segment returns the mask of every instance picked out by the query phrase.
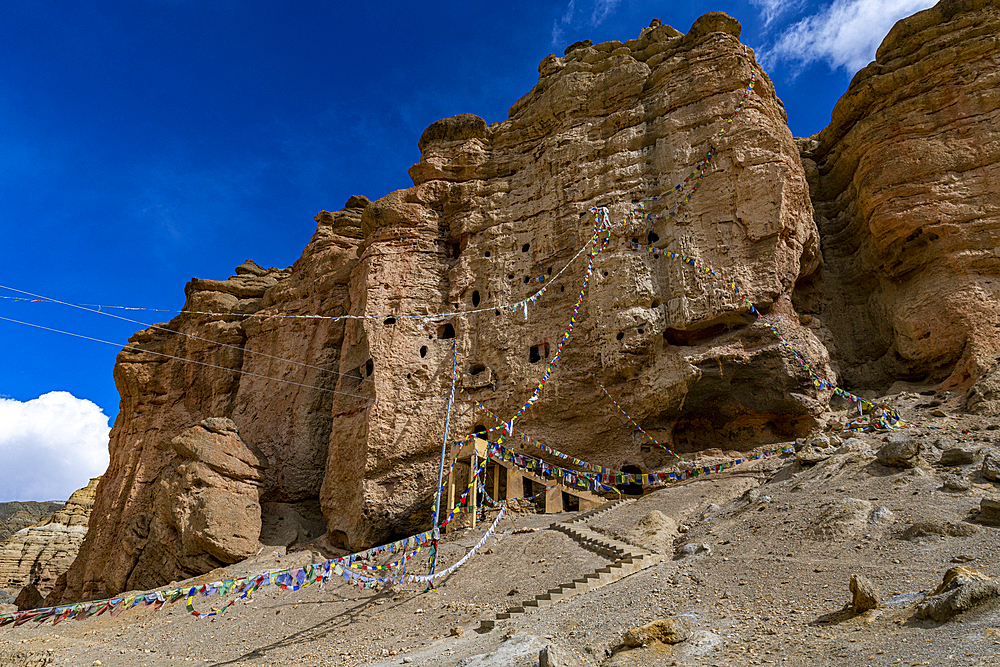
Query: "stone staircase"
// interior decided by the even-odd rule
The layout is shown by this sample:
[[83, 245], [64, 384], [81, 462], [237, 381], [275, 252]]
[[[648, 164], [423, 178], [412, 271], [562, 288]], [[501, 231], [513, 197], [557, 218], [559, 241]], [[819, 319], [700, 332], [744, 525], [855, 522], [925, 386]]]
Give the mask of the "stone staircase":
[[596, 589], [615, 582], [629, 575], [660, 563], [665, 557], [613, 539], [592, 531], [582, 524], [597, 515], [635, 501], [633, 500], [618, 500], [578, 515], [569, 521], [552, 523], [550, 529], [562, 532], [587, 549], [614, 560], [612, 564], [598, 569], [579, 578], [558, 586], [497, 614], [494, 619], [482, 619], [478, 632], [486, 632], [494, 628], [498, 620], [504, 620]]

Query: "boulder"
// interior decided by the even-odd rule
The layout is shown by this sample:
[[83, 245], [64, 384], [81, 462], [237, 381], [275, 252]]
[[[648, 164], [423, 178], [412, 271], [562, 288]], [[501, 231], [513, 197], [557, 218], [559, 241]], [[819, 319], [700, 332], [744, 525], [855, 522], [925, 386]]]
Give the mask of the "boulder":
[[889, 434], [886, 439], [886, 444], [877, 451], [876, 456], [879, 463], [887, 466], [905, 468], [914, 468], [919, 464], [920, 441], [909, 433], [895, 432]]
[[956, 566], [947, 570], [942, 583], [933, 592], [929, 594], [917, 605], [916, 616], [941, 622], [949, 621], [958, 614], [985, 602], [1000, 598], [1000, 584], [981, 572], [962, 566]]
[[942, 520], [917, 522], [909, 526], [900, 533], [900, 538], [907, 540], [916, 540], [920, 538], [929, 536], [938, 537], [942, 536], [951, 537], [969, 537], [978, 533], [981, 529], [974, 524], [961, 522], [957, 523]]
[[852, 574], [850, 582], [850, 591], [852, 595], [851, 610], [856, 614], [862, 613], [869, 610], [878, 608], [880, 605], [879, 591], [875, 584], [861, 574]]
[[981, 500], [979, 516], [975, 519], [980, 523], [991, 526], [1000, 526], [1000, 497], [985, 497]]
[[44, 598], [34, 584], [26, 584], [20, 591], [14, 601], [14, 605], [21, 611], [39, 608], [43, 606], [44, 602]]
[[838, 501], [825, 506], [806, 531], [806, 535], [814, 539], [829, 540], [857, 535], [871, 526], [881, 527], [889, 525], [895, 521], [895, 516], [889, 509], [883, 506], [876, 507], [870, 502], [855, 498], [844, 498]]
[[971, 446], [956, 446], [944, 450], [941, 454], [939, 461], [940, 464], [946, 466], [958, 466], [971, 464], [975, 462], [976, 456], [976, 452]]
[[662, 618], [653, 621], [643, 626], [631, 629], [626, 632], [623, 639], [626, 646], [631, 647], [638, 647], [659, 642], [665, 644], [677, 644], [689, 638], [693, 631], [692, 627], [689, 621], [683, 618]]
[[987, 479], [993, 481], [1000, 481], [1000, 453], [995, 450], [988, 450], [984, 457], [981, 468], [981, 474]]
[[[807, 464], [814, 464], [828, 459], [836, 452], [836, 448], [830, 438], [823, 436], [816, 436], [807, 439], [801, 448], [796, 447], [795, 456], [800, 463]], [[837, 438], [837, 444], [841, 443]]]
[[967, 491], [971, 488], [971, 483], [969, 479], [960, 473], [956, 473], [954, 474], [946, 475], [943, 480], [942, 489], [948, 491], [962, 492]]

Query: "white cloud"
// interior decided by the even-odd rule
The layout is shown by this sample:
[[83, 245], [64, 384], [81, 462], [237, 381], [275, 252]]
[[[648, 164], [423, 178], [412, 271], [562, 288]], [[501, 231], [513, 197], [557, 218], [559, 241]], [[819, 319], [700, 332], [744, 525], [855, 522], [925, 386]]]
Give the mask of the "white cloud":
[[598, 25], [613, 12], [621, 0], [596, 0], [594, 9], [591, 20], [593, 25]]
[[19, 500], [66, 500], [73, 491], [86, 485], [90, 478], [104, 473], [108, 464], [108, 418], [96, 404], [63, 391], [55, 391], [25, 402], [9, 399], [0, 399], [0, 502]]
[[805, 0], [750, 0], [750, 4], [761, 10], [764, 21], [764, 27], [767, 28], [778, 18], [791, 12], [798, 10], [803, 4]]
[[[815, 62], [826, 62], [831, 69], [842, 69], [851, 75], [874, 59], [877, 48], [896, 21], [935, 4], [936, 0], [835, 0], [832, 4], [788, 27], [770, 47], [765, 47], [760, 55], [761, 62], [768, 68], [780, 61], [794, 63], [804, 67]], [[770, 4], [771, 0], [758, 0], [763, 4]]]
[[616, 10], [621, 0], [595, 0], [593, 9], [589, 21], [585, 19], [574, 21], [576, 17], [576, 0], [569, 0], [563, 15], [554, 20], [552, 30], [552, 45], [555, 49], [563, 44], [566, 29], [572, 26], [584, 25], [591, 28], [599, 25]]
[[575, 4], [575, 0], [569, 0], [568, 4], [563, 16], [554, 21], [552, 31], [552, 42], [553, 46], [559, 45], [563, 40], [564, 32], [564, 28], [570, 25], [573, 19]]

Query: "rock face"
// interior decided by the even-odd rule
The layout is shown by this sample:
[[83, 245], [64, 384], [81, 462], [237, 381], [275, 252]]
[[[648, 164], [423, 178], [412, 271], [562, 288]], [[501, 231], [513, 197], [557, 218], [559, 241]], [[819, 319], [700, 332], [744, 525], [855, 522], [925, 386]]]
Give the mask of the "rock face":
[[[941, 383], [942, 388], [967, 388], [977, 377], [995, 367], [1000, 345], [1000, 254], [1000, 201], [996, 197], [1000, 172], [1000, 3], [995, 0], [943, 0], [934, 7], [899, 21], [884, 40], [874, 61], [858, 73], [834, 110], [831, 125], [801, 145], [823, 244], [823, 268], [800, 283], [794, 303], [817, 325], [847, 386], [883, 390], [895, 380]], [[969, 397], [985, 411], [998, 408], [993, 383]]]
[[[348, 281], [356, 259], [361, 211], [369, 201], [354, 197], [341, 212], [317, 214], [317, 230], [300, 259], [289, 270], [264, 269], [249, 260], [236, 269], [236, 275], [225, 281], [194, 279], [187, 284], [185, 311], [235, 315], [180, 314], [168, 323], [137, 333], [118, 358], [113, 375], [121, 397], [120, 412], [110, 435], [111, 461], [98, 489], [90, 531], [77, 559], [49, 601], [89, 598], [166, 583], [185, 572], [136, 567], [146, 548], [159, 549], [149, 538], [158, 481], [178, 454], [171, 440], [208, 417], [226, 417], [234, 420], [243, 439], [259, 448], [268, 465], [258, 497], [263, 506], [288, 511], [303, 507], [301, 514], [319, 513], [318, 497], [331, 435], [334, 390], [352, 391], [360, 381], [355, 367], [353, 375], [339, 376], [344, 327], [341, 321], [267, 317], [266, 313], [343, 315], [349, 302]], [[194, 360], [211, 366], [180, 362], [163, 355]], [[288, 382], [276, 382], [265, 378], [275, 376]], [[261, 516], [264, 523], [275, 517]]]
[[[511, 415], [536, 386], [555, 351], [582, 285], [585, 256], [548, 282], [546, 294], [526, 310], [507, 308], [540, 288], [528, 278], [560, 270], [591, 238], [594, 206], [607, 206], [617, 222], [629, 214], [632, 199], [669, 194], [647, 205], [648, 213], [665, 213], [686, 195], [669, 193], [714, 146], [717, 152], [697, 190], [677, 215], [650, 226], [639, 219], [619, 227], [597, 259], [575, 330], [560, 360], [572, 368], [595, 373], [646, 430], [681, 452], [713, 446], [731, 449], [804, 435], [829, 398], [724, 282], [671, 260], [627, 248], [632, 240], [681, 253], [724, 271], [821, 374], [829, 374], [826, 351], [791, 306], [792, 287], [819, 267], [819, 242], [800, 159], [771, 81], [761, 72], [741, 114], [727, 124], [751, 77], [737, 21], [715, 12], [699, 19], [686, 35], [658, 22], [628, 42], [580, 43], [540, 63], [538, 84], [511, 108], [508, 120], [490, 125], [471, 113], [437, 121], [420, 138], [421, 161], [409, 170], [415, 186], [372, 202], [355, 196], [342, 211], [317, 215], [318, 229], [302, 256], [289, 270], [264, 269], [249, 261], [226, 281], [194, 279], [187, 285], [186, 312], [168, 323], [136, 334], [114, 369], [123, 407], [111, 433], [111, 465], [99, 490], [91, 532], [56, 599], [75, 599], [158, 584], [189, 571], [190, 563], [167, 564], [152, 527], [162, 508], [161, 488], [174, 455], [173, 438], [208, 417], [229, 418], [266, 459], [259, 495], [268, 525], [267, 507], [321, 504], [332, 544], [354, 548], [427, 527], [455, 348], [465, 390], [500, 414]], [[591, 379], [556, 368], [547, 389], [517, 425], [564, 451], [614, 467], [660, 468], [671, 459], [660, 450], [640, 443]], [[461, 396], [450, 423], [456, 438], [491, 421]], [[368, 316], [349, 320], [291, 318], [287, 315]], [[189, 364], [163, 355], [200, 361], [212, 367]]]
[[[354, 365], [373, 364], [372, 407], [335, 419], [334, 431], [343, 437], [330, 451], [322, 497], [331, 537], [349, 546], [383, 538], [376, 522], [404, 515], [426, 522], [426, 511], [415, 515], [414, 495], [433, 487], [452, 359], [452, 334], [467, 392], [501, 415], [512, 415], [534, 390], [565, 329], [582, 282], [582, 259], [548, 284], [548, 292], [525, 312], [507, 307], [539, 289], [525, 280], [562, 268], [591, 237], [592, 206], [609, 205], [615, 221], [627, 216], [631, 200], [663, 192], [682, 180], [715, 141], [719, 157], [682, 214], [650, 228], [637, 222], [614, 233], [608, 250], [599, 255], [577, 326], [560, 360], [570, 368], [593, 372], [643, 426], [681, 452], [712, 446], [734, 447], [801, 434], [825, 398], [763, 325], [755, 322], [722, 282], [704, 278], [681, 264], [627, 249], [633, 239], [686, 254], [727, 271], [744, 285], [752, 302], [776, 316], [776, 325], [823, 371], [826, 354], [790, 308], [789, 293], [798, 277], [814, 271], [818, 249], [805, 183], [772, 84], [763, 75], [745, 110], [718, 141], [712, 139], [735, 107], [750, 76], [736, 22], [723, 14], [708, 14], [683, 35], [665, 25], [645, 29], [636, 41], [573, 45], [564, 57], [550, 56], [541, 63], [539, 83], [511, 108], [508, 120], [490, 126], [472, 114], [436, 121], [420, 137], [421, 161], [409, 170], [415, 185], [374, 202], [361, 216], [365, 242], [352, 284], [352, 313], [432, 313], [451, 310], [482, 311], [455, 318], [350, 321], [342, 355]], [[585, 459], [654, 470], [668, 460], [659, 449], [642, 445], [589, 378], [556, 368], [548, 389], [518, 423], [527, 432]], [[459, 434], [494, 422], [466, 404], [453, 415], [452, 426]], [[647, 206], [658, 214], [677, 202], [668, 197]], [[402, 236], [420, 239], [416, 248], [395, 241]]]
[[0, 589], [15, 591], [29, 585], [33, 586], [38, 594], [43, 596], [51, 590], [59, 576], [70, 567], [87, 532], [88, 522], [100, 478], [93, 478], [87, 486], [74, 492], [63, 506], [54, 513], [34, 525], [22, 528], [0, 545]]
[[260, 489], [267, 466], [264, 454], [259, 449], [242, 441], [233, 421], [223, 418], [208, 418], [170, 441], [177, 454], [170, 465], [161, 472], [154, 487], [152, 514], [147, 529], [148, 541], [140, 553], [135, 567], [141, 571], [160, 571], [196, 575], [246, 558], [257, 550], [261, 531]]

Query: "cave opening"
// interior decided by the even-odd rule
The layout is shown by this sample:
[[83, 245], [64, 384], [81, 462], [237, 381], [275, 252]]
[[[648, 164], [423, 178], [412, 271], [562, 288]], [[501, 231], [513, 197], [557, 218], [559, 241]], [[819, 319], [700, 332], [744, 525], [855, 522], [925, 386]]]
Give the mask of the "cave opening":
[[426, 357], [427, 351], [427, 346], [421, 346], [420, 351], [419, 349], [420, 357], [422, 358]]
[[366, 377], [370, 377], [373, 373], [374, 367], [373, 359], [368, 359], [365, 365], [365, 371]]
[[[643, 486], [638, 483], [623, 483], [617, 485], [618, 490], [624, 495], [631, 496], [643, 496]], [[622, 473], [638, 475], [643, 474], [642, 469], [635, 465], [629, 464], [624, 466], [620, 469]]]
[[455, 338], [455, 331], [454, 327], [452, 323], [446, 323], [439, 326], [437, 330], [437, 335], [438, 339], [451, 339]]
[[481, 298], [478, 290], [472, 292], [472, 306], [477, 307], [480, 303]]

